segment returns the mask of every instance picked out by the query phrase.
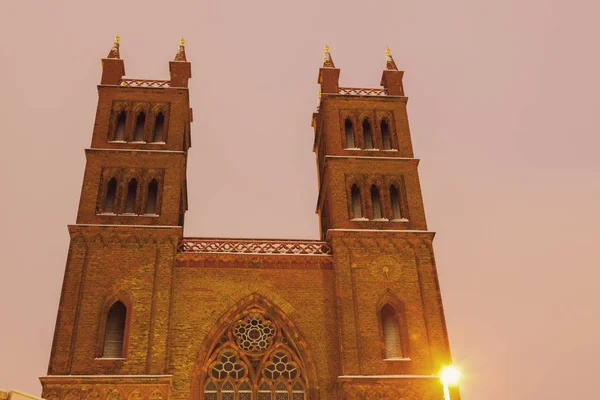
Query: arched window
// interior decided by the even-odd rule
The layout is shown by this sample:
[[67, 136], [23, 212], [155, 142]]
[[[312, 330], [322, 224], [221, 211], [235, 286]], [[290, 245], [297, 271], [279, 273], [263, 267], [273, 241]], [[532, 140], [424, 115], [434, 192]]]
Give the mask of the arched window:
[[368, 119], [365, 118], [363, 121], [363, 126], [364, 144], [364, 148], [367, 149], [373, 149], [373, 138], [371, 126]]
[[399, 191], [396, 185], [391, 185], [390, 188], [390, 193], [391, 203], [392, 209], [393, 219], [403, 219], [404, 217], [402, 214], [401, 202], [400, 195]]
[[258, 400], [272, 400], [272, 393], [270, 385], [267, 381], [263, 381], [260, 385], [258, 389]]
[[353, 125], [352, 121], [348, 118], [347, 118], [344, 123], [345, 127], [346, 147], [347, 148], [355, 148], [354, 131]]
[[144, 112], [141, 112], [137, 115], [135, 132], [134, 141], [139, 142], [145, 141], [144, 140], [144, 136], [145, 124], [146, 120]]
[[123, 358], [123, 347], [125, 331], [126, 317], [126, 307], [121, 301], [116, 301], [109, 310], [106, 321], [104, 346], [103, 351], [103, 358]]
[[126, 202], [125, 213], [135, 213], [136, 211], [137, 186], [137, 180], [132, 178], [129, 182], [127, 190], [127, 195]]
[[356, 184], [354, 184], [351, 189], [352, 212], [352, 218], [362, 218], [362, 203], [360, 189]]
[[221, 400], [234, 400], [235, 394], [234, 386], [231, 381], [227, 381], [222, 385], [221, 394]]
[[153, 179], [149, 182], [148, 188], [146, 205], [145, 214], [157, 214], [157, 203], [158, 185], [157, 180]]
[[103, 211], [106, 213], [115, 213], [115, 205], [117, 185], [117, 180], [113, 177], [109, 182], [107, 186], [104, 209]]
[[379, 190], [375, 184], [372, 184], [370, 192], [371, 192], [372, 210], [372, 218], [375, 219], [380, 219], [382, 218], [382, 214], [380, 196]]
[[402, 350], [400, 330], [396, 310], [388, 304], [381, 309], [381, 316], [383, 331], [385, 350], [385, 358], [387, 359], [402, 358]]
[[275, 400], [288, 400], [289, 396], [287, 386], [283, 381], [279, 381], [276, 386], [275, 396]]
[[156, 117], [155, 122], [152, 142], [163, 142], [164, 140], [163, 135], [164, 137], [164, 123], [165, 121], [163, 112], [159, 112]]
[[391, 139], [389, 126], [386, 120], [382, 120], [380, 125], [382, 137], [382, 142], [383, 150], [388, 150], [392, 149]]
[[243, 381], [238, 387], [238, 396], [237, 400], [252, 400], [252, 389], [250, 385], [247, 381]]
[[126, 124], [126, 111], [121, 111], [118, 116], [115, 128], [115, 132], [114, 139], [116, 141], [122, 141], [124, 140], [124, 136]]
[[[304, 400], [307, 385], [306, 376], [300, 354], [294, 349], [293, 336], [289, 335], [286, 327], [270, 319], [263, 308], [249, 310], [233, 321], [225, 330], [209, 358], [205, 370], [208, 376], [204, 382], [204, 399], [215, 400], [254, 400], [253, 394], [257, 395], [257, 400]], [[208, 388], [211, 394], [216, 390], [216, 397], [207, 397]], [[211, 381], [218, 384], [209, 387]]]
[[218, 400], [218, 393], [217, 386], [215, 382], [211, 380], [209, 380], [205, 385], [204, 389], [204, 393], [203, 400]]
[[292, 386], [292, 399], [295, 400], [305, 400], [305, 393], [304, 389], [302, 385], [299, 381], [295, 381]]

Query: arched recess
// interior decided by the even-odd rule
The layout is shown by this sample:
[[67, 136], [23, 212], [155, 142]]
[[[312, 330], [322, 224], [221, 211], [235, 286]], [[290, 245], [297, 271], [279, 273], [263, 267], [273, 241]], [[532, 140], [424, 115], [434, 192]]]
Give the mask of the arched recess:
[[[387, 290], [383, 295], [381, 295], [377, 304], [377, 311], [379, 329], [379, 333], [381, 345], [382, 359], [406, 358], [410, 358], [411, 354], [411, 349], [409, 337], [409, 329], [406, 316], [404, 302], [394, 295], [391, 291]], [[398, 333], [400, 355], [396, 355], [391, 358], [388, 355], [388, 349], [386, 349], [385, 327], [384, 316], [389, 310], [393, 311], [393, 317], [397, 325]]]
[[127, 358], [129, 343], [130, 324], [131, 324], [133, 312], [134, 312], [133, 307], [132, 294], [128, 291], [119, 291], [121, 292], [111, 294], [105, 298], [98, 319], [98, 329], [95, 354], [96, 358], [104, 358], [104, 353], [105, 339], [107, 332], [107, 325], [110, 312], [114, 305], [120, 303], [124, 306], [126, 311], [123, 333], [123, 338], [121, 356], [116, 358]]
[[[276, 398], [276, 387], [281, 391], [284, 384], [290, 396], [296, 395], [295, 399], [312, 400], [318, 399], [316, 368], [306, 341], [288, 316], [278, 307], [263, 296], [254, 293], [240, 301], [221, 317], [209, 332], [201, 346], [193, 369], [190, 396], [191, 400], [212, 399], [211, 394], [205, 392], [207, 388], [221, 390], [225, 382], [234, 382], [236, 393], [240, 393], [240, 389], [250, 385], [253, 399], [266, 399], [265, 387], [272, 387], [272, 400]], [[305, 397], [299, 397], [302, 392]]]

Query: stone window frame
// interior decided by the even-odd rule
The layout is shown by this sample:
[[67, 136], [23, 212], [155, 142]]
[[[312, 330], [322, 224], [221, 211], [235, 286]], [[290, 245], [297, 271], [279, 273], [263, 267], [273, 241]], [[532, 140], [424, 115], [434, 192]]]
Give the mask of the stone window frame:
[[[405, 303], [398, 297], [389, 291], [381, 296], [376, 306], [377, 319], [378, 323], [378, 335], [380, 343], [381, 357], [382, 361], [411, 361], [411, 354], [410, 338], [408, 330], [408, 322], [406, 316], [406, 310]], [[386, 358], [385, 338], [384, 335], [382, 314], [385, 306], [389, 306], [396, 312], [395, 317], [399, 329], [402, 357], [397, 358]]]
[[[386, 202], [386, 206], [390, 206], [387, 211], [388, 219], [393, 222], [410, 222], [410, 210], [408, 204], [408, 199], [407, 194], [404, 174], [401, 174], [397, 176], [387, 176], [385, 180], [385, 186], [388, 188], [386, 193], [389, 198], [389, 202]], [[392, 200], [390, 194], [392, 184], [399, 190], [400, 204], [400, 210], [402, 217], [401, 219], [394, 219], [392, 205]]]
[[[351, 221], [367, 221], [368, 219], [366, 211], [368, 208], [365, 197], [364, 188], [364, 178], [360, 175], [346, 175], [346, 195], [348, 211], [348, 216]], [[362, 217], [355, 217], [354, 214], [352, 194], [352, 188], [355, 184], [359, 190], [361, 197], [361, 205]]]
[[[96, 361], [110, 362], [115, 361], [127, 360], [129, 353], [129, 340], [132, 317], [134, 306], [133, 298], [130, 292], [122, 291], [118, 292], [118, 293], [105, 296], [98, 318], [99, 323], [98, 325], [96, 343], [94, 356]], [[103, 357], [107, 322], [108, 318], [108, 314], [112, 306], [118, 302], [120, 302], [125, 306], [126, 312], [126, 316], [123, 338], [122, 353], [120, 358], [107, 358]]]
[[[376, 116], [376, 122], [377, 120], [376, 128], [378, 132], [378, 137], [380, 138], [381, 148], [380, 146], [381, 151], [399, 151], [399, 145], [397, 131], [395, 126], [393, 109], [389, 111], [385, 111], [377, 111]], [[390, 143], [391, 149], [383, 150], [383, 133], [381, 130], [381, 122], [385, 120], [387, 122], [389, 130], [390, 138]]]
[[[340, 110], [340, 116], [341, 136], [342, 148], [345, 150], [362, 150], [362, 140], [360, 137], [355, 112], [348, 110]], [[345, 121], [349, 118], [353, 126], [354, 147], [350, 148], [347, 145], [346, 135], [345, 128]]]

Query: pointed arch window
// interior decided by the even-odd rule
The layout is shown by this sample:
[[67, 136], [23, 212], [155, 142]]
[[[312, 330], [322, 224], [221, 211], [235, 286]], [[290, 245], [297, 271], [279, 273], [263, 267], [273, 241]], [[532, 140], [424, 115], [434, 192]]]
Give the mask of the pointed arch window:
[[117, 141], [124, 141], [126, 123], [127, 115], [126, 111], [123, 110], [118, 114], [116, 123], [115, 128], [114, 140]]
[[158, 184], [156, 180], [152, 179], [148, 185], [147, 198], [146, 203], [145, 214], [157, 214], [157, 210], [158, 188]]
[[379, 190], [375, 184], [373, 184], [370, 189], [372, 206], [372, 218], [375, 219], [381, 219], [382, 217], [381, 201], [380, 196]]
[[390, 130], [388, 122], [384, 119], [382, 119], [380, 125], [382, 137], [382, 142], [383, 150], [391, 150], [392, 146]]
[[238, 396], [237, 400], [252, 400], [252, 389], [248, 381], [243, 381], [245, 382], [240, 383], [238, 387]]
[[159, 112], [156, 116], [153, 135], [152, 142], [163, 142], [164, 140], [164, 128], [165, 120], [163, 112]]
[[117, 181], [113, 176], [110, 180], [107, 186], [105, 199], [104, 210], [102, 210], [106, 213], [115, 213], [115, 203], [116, 199]]
[[143, 142], [144, 140], [144, 135], [146, 119], [145, 113], [142, 111], [137, 115], [136, 122], [134, 141], [139, 142]]
[[204, 389], [204, 393], [203, 400], [218, 400], [218, 395], [217, 384], [212, 380], [208, 380], [205, 385]]
[[121, 302], [117, 300], [110, 308], [107, 315], [106, 322], [104, 343], [103, 354], [102, 358], [123, 358], [123, 345], [125, 336], [126, 314], [127, 313], [125, 305]]
[[344, 123], [345, 131], [346, 144], [346, 148], [349, 149], [355, 148], [354, 131], [353, 122], [349, 119], [351, 118], [346, 118]]
[[399, 219], [403, 219], [404, 217], [402, 213], [402, 211], [400, 193], [396, 185], [391, 185], [390, 188], [390, 196], [392, 209], [393, 219], [397, 220]]
[[385, 358], [388, 359], [402, 358], [403, 354], [402, 351], [401, 334], [396, 311], [391, 305], [387, 304], [381, 309], [381, 317], [385, 349]]
[[352, 213], [352, 218], [362, 218], [362, 202], [360, 188], [355, 184], [353, 184], [351, 190]]
[[127, 195], [126, 202], [125, 213], [135, 213], [136, 211], [137, 188], [138, 184], [137, 185], [137, 180], [134, 178], [129, 181], [127, 189]]
[[215, 346], [205, 369], [208, 375], [204, 383], [204, 400], [253, 400], [256, 394], [258, 400], [305, 400], [306, 376], [300, 355], [296, 352], [293, 340], [284, 327], [269, 319], [263, 308], [247, 310], [242, 317], [227, 327], [221, 338]]
[[362, 126], [363, 126], [364, 144], [364, 148], [367, 149], [373, 149], [373, 138], [371, 125], [368, 119], [364, 118]]
[[260, 385], [258, 389], [258, 400], [272, 400], [272, 392], [270, 384], [266, 381], [263, 381]]

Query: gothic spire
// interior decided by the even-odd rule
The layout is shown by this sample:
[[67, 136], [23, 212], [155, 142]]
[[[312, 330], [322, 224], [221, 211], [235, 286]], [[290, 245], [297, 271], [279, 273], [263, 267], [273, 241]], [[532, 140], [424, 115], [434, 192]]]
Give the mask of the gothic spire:
[[111, 59], [120, 59], [119, 44], [120, 40], [120, 36], [118, 35], [116, 36], [115, 36], [113, 45], [107, 57], [107, 58]]
[[335, 68], [335, 66], [331, 57], [329, 50], [329, 46], [327, 45], [326, 44], [324, 48], [325, 54], [324, 52], [323, 68]]
[[391, 54], [391, 50], [387, 47], [386, 48], [386, 70], [398, 70], [398, 69], [393, 59]]
[[183, 37], [180, 40], [180, 44], [179, 49], [175, 57], [174, 61], [187, 61], [185, 51], [185, 41]]

